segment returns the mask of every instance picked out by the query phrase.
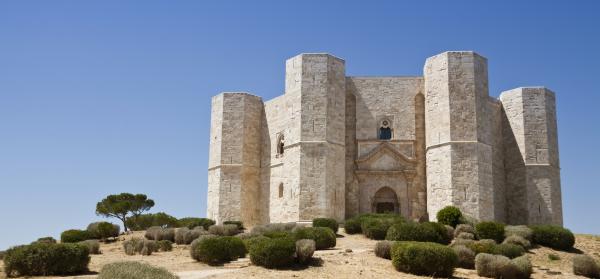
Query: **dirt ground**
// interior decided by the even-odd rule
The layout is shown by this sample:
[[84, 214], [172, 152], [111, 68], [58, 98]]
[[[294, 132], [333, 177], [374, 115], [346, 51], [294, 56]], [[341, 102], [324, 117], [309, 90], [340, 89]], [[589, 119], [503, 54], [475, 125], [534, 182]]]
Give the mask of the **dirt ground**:
[[[189, 245], [174, 245], [173, 251], [155, 253], [150, 256], [126, 256], [122, 247], [122, 241], [101, 245], [102, 255], [92, 255], [90, 265], [91, 275], [71, 277], [75, 278], [94, 278], [104, 264], [119, 261], [138, 261], [165, 268], [177, 274], [183, 279], [216, 278], [348, 278], [385, 278], [389, 277], [402, 278], [428, 278], [401, 273], [395, 270], [389, 260], [382, 259], [375, 256], [373, 250], [376, 241], [370, 240], [361, 235], [348, 235], [343, 232], [337, 240], [337, 246], [333, 249], [316, 252], [314, 264], [302, 269], [297, 268], [284, 270], [271, 270], [256, 266], [236, 267], [248, 265], [248, 259], [241, 259], [232, 266], [216, 267], [196, 262], [189, 256]], [[556, 251], [548, 248], [541, 247], [530, 250], [529, 255], [534, 267], [532, 278], [584, 278], [572, 274], [571, 259], [576, 253]], [[600, 236], [582, 235], [577, 235], [575, 248], [600, 260]], [[477, 276], [476, 271], [458, 268], [453, 275], [457, 278], [482, 278]], [[143, 232], [135, 232], [134, 234], [119, 237], [123, 240], [134, 236], [141, 237]], [[552, 253], [559, 256], [560, 260], [551, 261], [547, 256]], [[4, 278], [3, 263], [0, 268], [0, 278]], [[37, 277], [41, 278], [66, 278], [64, 277]]]

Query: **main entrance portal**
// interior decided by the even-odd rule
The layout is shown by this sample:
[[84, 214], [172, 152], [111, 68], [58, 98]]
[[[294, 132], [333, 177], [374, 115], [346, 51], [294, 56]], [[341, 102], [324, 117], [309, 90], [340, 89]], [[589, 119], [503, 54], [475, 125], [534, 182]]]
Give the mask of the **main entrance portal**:
[[374, 194], [373, 201], [373, 212], [380, 213], [395, 213], [400, 214], [398, 199], [396, 194], [391, 188], [387, 187], [383, 187]]

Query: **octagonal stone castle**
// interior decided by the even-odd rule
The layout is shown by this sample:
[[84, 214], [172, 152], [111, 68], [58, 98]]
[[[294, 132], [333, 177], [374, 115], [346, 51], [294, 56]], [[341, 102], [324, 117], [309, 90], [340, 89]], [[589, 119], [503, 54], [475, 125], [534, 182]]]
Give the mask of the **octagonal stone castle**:
[[208, 194], [208, 217], [217, 221], [240, 220], [249, 226], [265, 223], [309, 221], [316, 217], [330, 217], [339, 220], [368, 212], [396, 212], [412, 220], [434, 219], [440, 209], [448, 205], [457, 206], [467, 215], [480, 220], [496, 220], [511, 224], [549, 223], [562, 225], [562, 210], [555, 102], [554, 92], [542, 87], [522, 87], [503, 92], [498, 100], [488, 95], [487, 59], [471, 51], [450, 51], [428, 58], [425, 63], [423, 76], [356, 77], [346, 76], [344, 60], [328, 54], [301, 54], [286, 61], [285, 94], [268, 101], [245, 92], [226, 92], [212, 98]]

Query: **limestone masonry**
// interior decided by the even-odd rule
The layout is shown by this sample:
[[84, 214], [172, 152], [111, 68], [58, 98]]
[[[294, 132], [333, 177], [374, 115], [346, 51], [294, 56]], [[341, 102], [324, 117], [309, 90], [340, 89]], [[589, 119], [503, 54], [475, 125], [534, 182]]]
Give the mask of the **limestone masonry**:
[[345, 72], [345, 61], [328, 54], [301, 54], [286, 61], [285, 94], [268, 101], [244, 92], [225, 92], [212, 98], [208, 193], [208, 217], [217, 221], [240, 220], [249, 226], [265, 223], [309, 221], [316, 217], [329, 217], [341, 220], [361, 213], [378, 212], [396, 212], [409, 219], [434, 220], [437, 212], [446, 205], [455, 205], [468, 215], [480, 220], [496, 220], [511, 224], [562, 223], [562, 210], [555, 102], [554, 92], [542, 87], [522, 87], [503, 92], [498, 100], [488, 95], [487, 59], [471, 51], [450, 51], [428, 58], [425, 63], [423, 77], [348, 77]]

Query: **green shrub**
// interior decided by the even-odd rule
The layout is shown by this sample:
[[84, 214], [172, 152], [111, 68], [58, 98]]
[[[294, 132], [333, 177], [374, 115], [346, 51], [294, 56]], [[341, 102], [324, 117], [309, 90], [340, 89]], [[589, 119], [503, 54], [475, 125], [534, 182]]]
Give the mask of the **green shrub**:
[[452, 247], [458, 246], [461, 245], [469, 247], [471, 245], [477, 241], [470, 239], [455, 238], [450, 245]]
[[393, 266], [399, 271], [405, 272], [418, 275], [444, 277], [448, 277], [452, 276], [454, 269], [458, 263], [458, 259], [457, 255], [451, 248], [437, 243], [423, 242], [398, 242], [393, 245], [391, 254]]
[[516, 258], [522, 256], [526, 252], [524, 248], [522, 246], [511, 244], [498, 244], [500, 245], [495, 245], [492, 249], [492, 254], [501, 255], [505, 256], [511, 259]]
[[245, 257], [246, 252], [246, 248], [243, 241], [237, 237], [227, 236], [218, 236], [214, 237], [203, 237], [199, 238], [192, 243], [191, 250], [191, 255], [195, 260], [206, 263], [210, 265], [213, 265], [231, 261], [240, 258]]
[[161, 251], [165, 252], [172, 251], [173, 247], [173, 243], [171, 241], [167, 240], [159, 240], [161, 241], [157, 241], [158, 250]]
[[172, 228], [179, 227], [179, 220], [172, 216], [163, 212], [156, 213], [142, 214], [138, 216], [134, 216], [127, 219], [125, 223], [129, 229], [134, 230], [146, 230], [151, 227], [155, 227], [156, 226], [164, 228]]
[[567, 251], [573, 248], [575, 241], [575, 237], [571, 231], [562, 227], [553, 225], [540, 225], [532, 227], [533, 233], [533, 242], [537, 244], [559, 250]]
[[190, 230], [186, 227], [181, 228], [177, 228], [175, 231], [174, 238], [176, 244], [183, 245], [188, 245], [192, 243], [192, 241], [193, 241], [202, 235], [206, 235], [210, 233], [209, 232], [203, 229], [204, 228], [200, 226]]
[[293, 233], [292, 232], [282, 231], [271, 231], [263, 233], [265, 234], [262, 235], [269, 238], [278, 238], [293, 237]]
[[145, 238], [152, 240], [158, 241], [163, 240], [168, 240], [172, 242], [176, 241], [175, 240], [175, 229], [171, 228], [164, 228], [156, 226], [155, 226], [148, 228], [145, 234]]
[[465, 232], [462, 232], [456, 236], [456, 238], [461, 239], [474, 240], [475, 237], [474, 234]]
[[280, 268], [290, 266], [294, 260], [294, 254], [296, 249], [295, 240], [290, 238], [277, 238], [273, 239], [256, 241], [250, 248], [250, 259], [253, 264], [269, 268]]
[[186, 227], [189, 229], [193, 229], [200, 226], [204, 228], [204, 230], [208, 230], [208, 228], [216, 223], [215, 221], [207, 218], [206, 218], [185, 217], [187, 218], [182, 218], [178, 220], [178, 225], [181, 227]]
[[344, 227], [345, 232], [348, 234], [355, 234], [362, 233], [361, 227], [361, 223], [359, 219], [357, 218], [353, 218], [345, 220]]
[[78, 243], [88, 248], [89, 254], [101, 254], [100, 248], [100, 244], [98, 240], [86, 240], [84, 241]]
[[504, 224], [496, 222], [481, 222], [476, 225], [475, 228], [478, 239], [492, 239], [499, 243], [503, 242], [504, 236]]
[[475, 230], [473, 226], [469, 224], [461, 224], [457, 225], [454, 231], [454, 236], [457, 237], [462, 233], [468, 233], [474, 235], [475, 235]]
[[393, 241], [384, 240], [376, 243], [374, 251], [376, 256], [382, 258], [387, 259], [391, 259], [391, 249], [394, 243]]
[[430, 242], [445, 244], [449, 243], [446, 229], [443, 225], [436, 223], [429, 222], [421, 223], [407, 222], [405, 223], [399, 223], [390, 227], [386, 235], [386, 240], [395, 241], [407, 241]]
[[492, 254], [496, 245], [497, 245], [495, 241], [491, 239], [482, 239], [482, 240], [471, 242], [471, 243], [466, 245], [466, 246], [477, 254], [483, 253]]
[[33, 244], [36, 243], [51, 243], [49, 244], [57, 243], [57, 240], [52, 237], [41, 237], [43, 238], [39, 238], [35, 241], [31, 243]]
[[208, 232], [211, 234], [222, 236], [232, 236], [237, 234], [240, 233], [240, 232], [237, 225], [231, 224], [228, 224], [224, 225], [213, 225], [209, 227]]
[[533, 233], [532, 229], [524, 225], [522, 225], [512, 226], [510, 225], [505, 227], [505, 237], [507, 237], [515, 235], [525, 238], [526, 240], [531, 241], [532, 239]]
[[455, 227], [460, 223], [462, 217], [462, 213], [461, 212], [457, 207], [451, 206], [446, 206], [438, 212], [436, 216], [439, 223], [450, 226]]
[[327, 227], [331, 229], [334, 233], [337, 233], [339, 226], [338, 222], [334, 219], [328, 218], [316, 218], [314, 219], [313, 220], [313, 227]]
[[5, 273], [9, 276], [27, 276], [70, 275], [81, 274], [88, 271], [87, 267], [90, 260], [88, 248], [82, 245], [73, 243], [62, 243], [58, 244], [50, 243], [35, 243], [33, 244], [14, 247], [6, 251], [4, 258]]
[[573, 274], [578, 275], [584, 276], [590, 278], [600, 278], [600, 267], [596, 261], [591, 257], [587, 255], [577, 255], [573, 257]]
[[274, 223], [256, 226], [252, 229], [251, 233], [256, 234], [262, 234], [270, 232], [281, 231], [285, 231], [290, 232], [296, 228], [297, 224], [293, 222], [288, 222], [290, 223]]
[[301, 239], [296, 241], [296, 256], [299, 263], [304, 264], [308, 263], [311, 260], [315, 250], [316, 250], [316, 243], [314, 240], [310, 239]]
[[532, 272], [532, 266], [527, 256], [522, 256], [511, 260], [503, 255], [490, 255], [492, 254], [481, 253], [476, 256], [475, 261], [475, 266], [479, 276], [495, 278], [510, 279], [522, 279], [529, 278]]
[[334, 247], [336, 246], [336, 236], [334, 232], [330, 228], [320, 227], [306, 227], [302, 228], [296, 228], [293, 233], [295, 240], [306, 239], [311, 239], [315, 241], [317, 250], [321, 250]]
[[524, 248], [525, 249], [529, 249], [531, 246], [531, 242], [526, 239], [518, 235], [511, 235], [507, 237], [506, 237], [504, 241], [501, 243], [506, 244], [511, 244], [518, 245]]
[[156, 241], [143, 239], [139, 238], [132, 238], [123, 242], [123, 247], [126, 254], [129, 255], [141, 254], [142, 255], [150, 255], [154, 252], [158, 251], [158, 246]]
[[241, 221], [226, 221], [222, 223], [225, 225], [236, 225], [239, 231], [243, 231], [245, 229], [243, 225], [243, 222]]
[[5, 251], [0, 251], [0, 260], [3, 260], [6, 253]]
[[251, 247], [252, 246], [257, 243], [264, 240], [268, 240], [272, 239], [262, 235], [256, 235], [258, 236], [251, 237], [244, 239], [243, 240], [244, 244], [246, 248], [246, 251], [250, 251]]
[[474, 267], [474, 263], [476, 254], [470, 249], [463, 245], [457, 245], [452, 247], [453, 251], [454, 250], [458, 257], [458, 266], [464, 268], [469, 269], [473, 269]]
[[87, 230], [90, 234], [94, 236], [94, 238], [101, 239], [106, 239], [112, 237], [118, 237], [120, 232], [120, 228], [118, 225], [107, 222], [96, 222], [88, 225]]
[[371, 239], [377, 240], [381, 240], [385, 239], [388, 230], [393, 224], [393, 222], [386, 219], [369, 218], [361, 221], [361, 230], [363, 234], [367, 237]]
[[155, 267], [145, 263], [135, 262], [115, 262], [103, 266], [98, 275], [97, 279], [146, 279], [150, 278], [155, 279], [178, 279], [179, 277], [162, 268]]
[[64, 243], [75, 243], [90, 239], [94, 239], [94, 235], [93, 235], [89, 232], [86, 230], [81, 230], [71, 229], [73, 230], [68, 230], [61, 233], [61, 242]]
[[551, 253], [547, 255], [549, 260], [554, 261], [561, 260], [560, 256], [556, 254], [552, 253]]

